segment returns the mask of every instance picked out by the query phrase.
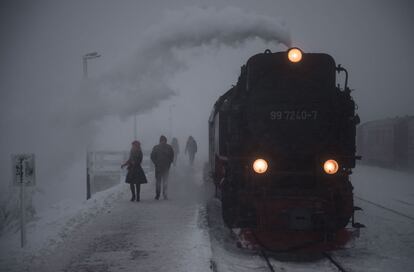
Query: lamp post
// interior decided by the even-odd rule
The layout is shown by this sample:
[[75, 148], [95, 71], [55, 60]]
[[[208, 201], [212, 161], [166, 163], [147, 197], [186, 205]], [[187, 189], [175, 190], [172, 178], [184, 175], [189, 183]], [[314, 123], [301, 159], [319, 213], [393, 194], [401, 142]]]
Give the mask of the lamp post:
[[[87, 176], [86, 181], [86, 199], [90, 199], [91, 197], [91, 171], [90, 166], [91, 168], [91, 162], [90, 162], [92, 154], [89, 149], [90, 149], [89, 142], [87, 146], [86, 163], [86, 168], [87, 166], [86, 172]], [[100, 57], [101, 55], [96, 52], [89, 52], [91, 53], [87, 53], [82, 56], [83, 70], [83, 78], [87, 80], [88, 76], [87, 61], [91, 59], [95, 59]]]
[[172, 111], [175, 106], [175, 104], [173, 104], [169, 106], [169, 128], [170, 138], [174, 137], [173, 136], [173, 120]]
[[134, 140], [137, 140], [137, 114], [134, 114], [134, 120], [133, 118], [134, 126], [133, 125], [134, 132], [133, 130], [134, 136]]
[[87, 61], [91, 59], [99, 58], [101, 55], [96, 52], [92, 52], [90, 53], [86, 53], [86, 54], [82, 56], [83, 64], [83, 77], [86, 78], [88, 77]]

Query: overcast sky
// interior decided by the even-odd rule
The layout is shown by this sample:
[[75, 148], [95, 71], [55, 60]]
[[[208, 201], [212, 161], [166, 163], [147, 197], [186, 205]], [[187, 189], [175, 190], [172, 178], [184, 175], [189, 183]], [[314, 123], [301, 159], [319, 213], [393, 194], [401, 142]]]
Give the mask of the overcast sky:
[[[275, 18], [283, 29], [290, 34], [292, 45], [300, 47], [306, 52], [327, 52], [350, 71], [350, 87], [355, 90], [354, 94], [362, 121], [407, 114], [414, 115], [414, 93], [412, 82], [414, 55], [411, 51], [414, 39], [414, 6], [411, 1], [359, 0], [342, 1], [336, 0], [299, 0], [279, 1], [273, 0], [247, 1], [162, 1], [158, 0], [144, 1], [3, 1], [0, 5], [0, 129], [2, 133], [0, 140], [0, 169], [8, 174], [10, 154], [18, 152], [37, 152], [44, 165], [53, 160], [60, 164], [42, 168], [40, 174], [44, 176], [69, 168], [72, 163], [81, 159], [87, 145], [97, 149], [127, 149], [132, 136], [131, 104], [124, 113], [119, 107], [110, 108], [103, 118], [91, 118], [92, 124], [79, 122], [74, 115], [83, 109], [74, 98], [81, 88], [82, 69], [81, 56], [85, 53], [97, 50], [103, 57], [89, 62], [90, 79], [97, 81], [109, 74], [113, 75], [137, 59], [137, 48], [146, 42], [148, 30], [160, 23], [169, 11], [179, 12], [187, 7], [207, 9], [212, 12], [230, 8], [229, 21], [238, 20], [236, 13], [230, 11], [234, 6], [254, 22], [254, 16], [270, 18]], [[137, 103], [139, 137], [142, 141], [145, 149], [150, 149], [158, 140], [160, 133], [170, 134], [169, 111], [172, 110], [172, 131], [179, 139], [182, 147], [187, 136], [191, 134], [199, 141], [202, 152], [207, 148], [207, 119], [214, 101], [236, 82], [241, 65], [252, 55], [269, 48], [273, 51], [287, 49], [278, 43], [259, 39], [248, 39], [230, 46], [225, 44], [185, 46], [174, 51], [174, 59], [179, 61], [177, 68], [174, 72], [173, 65], [167, 67], [172, 73], [162, 73], [164, 87], [171, 91], [168, 96], [161, 92], [158, 98], [150, 103]], [[2, 186], [8, 184], [10, 175], [3, 173], [0, 177]], [[116, 100], [118, 95], [106, 92], [107, 101]], [[142, 62], [150, 60], [138, 58], [136, 65], [143, 69]], [[161, 28], [156, 34], [160, 37], [169, 33], [163, 33]], [[78, 177], [66, 172], [68, 179]], [[156, 82], [158, 74], [150, 79]], [[93, 109], [92, 100], [86, 100]], [[50, 147], [54, 152], [45, 152]], [[144, 98], [149, 94], [141, 93]], [[82, 116], [91, 117], [91, 113]]]

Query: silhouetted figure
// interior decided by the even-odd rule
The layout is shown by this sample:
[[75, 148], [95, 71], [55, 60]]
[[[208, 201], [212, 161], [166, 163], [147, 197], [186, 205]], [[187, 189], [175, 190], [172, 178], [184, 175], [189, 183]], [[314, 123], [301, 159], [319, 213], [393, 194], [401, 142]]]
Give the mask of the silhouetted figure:
[[168, 180], [169, 170], [172, 163], [174, 159], [174, 153], [173, 148], [167, 143], [167, 139], [163, 134], [160, 138], [160, 143], [153, 147], [151, 154], [151, 159], [155, 166], [156, 190], [156, 194], [155, 199], [159, 199], [161, 191], [161, 183], [162, 185], [162, 191], [164, 199], [167, 199]]
[[179, 148], [179, 144], [177, 138], [174, 137], [172, 140], [171, 145], [173, 149], [174, 153], [174, 157], [173, 164], [175, 166], [177, 161], [177, 157], [180, 151]]
[[132, 193], [131, 201], [140, 201], [140, 185], [147, 183], [147, 180], [144, 172], [141, 166], [143, 156], [141, 148], [139, 141], [134, 141], [133, 140], [129, 158], [125, 163], [121, 165], [121, 169], [127, 166], [128, 171], [125, 182], [130, 184], [131, 193]]
[[185, 154], [187, 154], [189, 155], [189, 159], [190, 165], [193, 165], [194, 160], [196, 152], [197, 152], [197, 144], [193, 137], [191, 136], [189, 136], [189, 137], [186, 144], [185, 150]]

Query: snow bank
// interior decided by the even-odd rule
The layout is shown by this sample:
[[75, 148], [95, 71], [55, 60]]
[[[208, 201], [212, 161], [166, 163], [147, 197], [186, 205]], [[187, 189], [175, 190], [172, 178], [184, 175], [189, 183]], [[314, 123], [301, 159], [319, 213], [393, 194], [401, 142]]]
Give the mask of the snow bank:
[[40, 256], [47, 252], [53, 252], [54, 248], [77, 228], [93, 219], [97, 215], [110, 209], [112, 203], [123, 196], [128, 190], [126, 185], [123, 183], [112, 188], [102, 192], [96, 193], [91, 200], [80, 202], [76, 202], [73, 200], [65, 200], [53, 205], [39, 213], [34, 221], [27, 223], [27, 245], [23, 248], [20, 247], [20, 230], [15, 228], [4, 233], [0, 238], [0, 267], [7, 267], [7, 262], [15, 262], [15, 258], [30, 259], [31, 256]]

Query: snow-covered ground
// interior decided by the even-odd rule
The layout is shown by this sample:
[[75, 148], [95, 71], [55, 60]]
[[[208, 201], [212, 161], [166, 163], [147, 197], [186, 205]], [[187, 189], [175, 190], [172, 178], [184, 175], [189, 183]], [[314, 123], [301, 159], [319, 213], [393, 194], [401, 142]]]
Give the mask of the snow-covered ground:
[[112, 203], [125, 194], [124, 186], [119, 185], [103, 192], [97, 193], [90, 201], [77, 202], [67, 199], [57, 203], [37, 214], [35, 220], [28, 223], [26, 227], [27, 233], [27, 243], [24, 248], [20, 248], [20, 231], [16, 225], [3, 234], [0, 238], [0, 271], [23, 271], [23, 267], [30, 262], [31, 259], [35, 259], [54, 251], [56, 247], [75, 231], [83, 225], [93, 220], [97, 215], [110, 209]]
[[[28, 245], [22, 250], [19, 246], [19, 234], [17, 230], [0, 237], [0, 271], [174, 271], [268, 271], [265, 261], [256, 253], [237, 248], [234, 237], [224, 225], [221, 217], [220, 201], [208, 198], [212, 196], [211, 187], [202, 186], [202, 170], [188, 168], [172, 169], [169, 191], [170, 200], [154, 200], [154, 186], [152, 173], [147, 174], [151, 183], [142, 186], [141, 202], [130, 202], [129, 188], [125, 183], [95, 195], [92, 200], [79, 203], [61, 202], [38, 215], [39, 219], [28, 224]], [[414, 174], [379, 168], [359, 165], [352, 177], [356, 195], [355, 204], [364, 208], [363, 212], [358, 213], [357, 220], [367, 226], [361, 233], [360, 237], [348, 244], [347, 248], [333, 252], [334, 256], [347, 271], [414, 271], [414, 219]], [[271, 259], [276, 271], [338, 271], [326, 258], [309, 262], [284, 262]]]
[[372, 201], [410, 216], [414, 219], [414, 173], [404, 172], [388, 169], [372, 166], [358, 165], [352, 177], [352, 182], [355, 188], [355, 198]]
[[28, 237], [28, 246], [23, 249], [19, 248], [18, 232], [1, 239], [0, 271], [165, 271], [209, 271], [211, 255], [209, 238], [204, 218], [205, 210], [202, 204], [200, 174], [189, 169], [183, 170], [172, 170], [169, 188], [169, 200], [154, 200], [154, 184], [152, 174], [148, 175], [150, 183], [142, 186], [141, 202], [130, 202], [129, 186], [122, 184], [104, 192], [98, 193], [93, 200], [77, 205], [68, 203], [47, 212], [41, 221], [30, 223]]
[[366, 228], [361, 230], [361, 236], [350, 244], [346, 250], [336, 252], [335, 254], [345, 267], [349, 268], [353, 271], [414, 271], [414, 218], [409, 218], [414, 216], [414, 174], [376, 167], [360, 165], [355, 170], [352, 181], [354, 185], [355, 201], [356, 205], [365, 209], [357, 215], [357, 220], [366, 225]]

